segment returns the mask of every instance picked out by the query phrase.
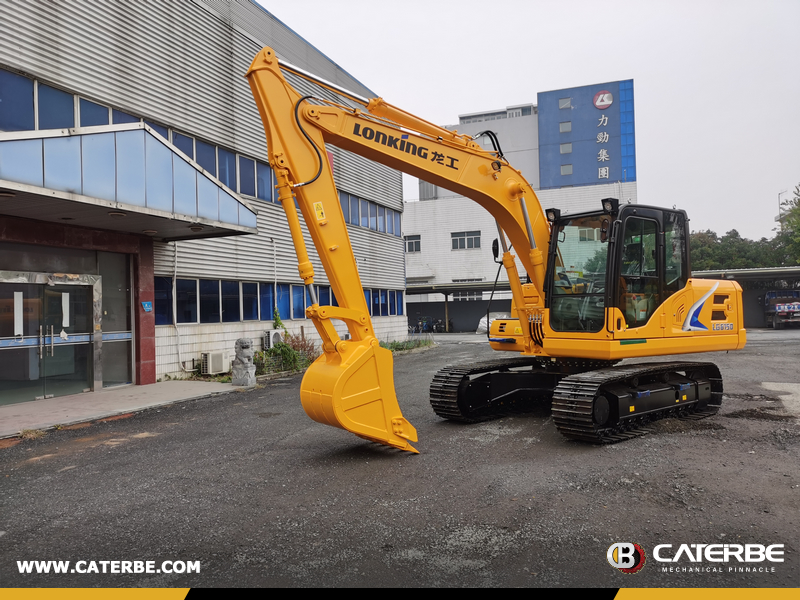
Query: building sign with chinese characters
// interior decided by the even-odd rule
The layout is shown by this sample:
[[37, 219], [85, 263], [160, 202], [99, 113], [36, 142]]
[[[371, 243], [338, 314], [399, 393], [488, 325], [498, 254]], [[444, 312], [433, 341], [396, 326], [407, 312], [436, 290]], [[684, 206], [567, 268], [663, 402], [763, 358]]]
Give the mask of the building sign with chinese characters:
[[538, 110], [540, 189], [547, 189], [603, 183], [636, 181], [635, 140], [633, 93], [633, 79], [541, 93], [538, 94]]

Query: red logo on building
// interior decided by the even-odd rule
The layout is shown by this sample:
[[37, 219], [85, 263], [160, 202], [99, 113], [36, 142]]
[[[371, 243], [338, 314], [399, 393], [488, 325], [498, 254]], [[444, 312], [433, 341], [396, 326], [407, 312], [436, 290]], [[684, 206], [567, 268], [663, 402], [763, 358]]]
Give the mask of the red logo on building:
[[613, 96], [610, 92], [606, 90], [602, 90], [595, 95], [593, 101], [594, 106], [599, 109], [603, 110], [609, 107], [613, 102]]

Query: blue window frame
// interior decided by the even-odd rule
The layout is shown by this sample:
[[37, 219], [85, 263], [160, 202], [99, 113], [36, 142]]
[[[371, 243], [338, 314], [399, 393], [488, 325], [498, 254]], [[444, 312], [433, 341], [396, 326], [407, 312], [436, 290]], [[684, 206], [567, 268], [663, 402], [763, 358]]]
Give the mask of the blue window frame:
[[194, 141], [192, 137], [187, 136], [174, 132], [173, 133], [173, 145], [190, 158], [194, 160]]
[[72, 94], [44, 85], [40, 83], [38, 87], [38, 103], [39, 129], [54, 129], [73, 128], [75, 125], [74, 114], [74, 98]]
[[141, 119], [137, 117], [116, 109], [112, 109], [112, 124], [121, 124], [136, 123], [141, 121]]
[[172, 279], [168, 277], [154, 277], [155, 289], [154, 299], [155, 311], [155, 325], [168, 325], [172, 324]]
[[386, 232], [390, 234], [394, 234], [394, 211], [387, 208], [386, 211]]
[[81, 141], [79, 136], [62, 137], [48, 138], [44, 140], [44, 183], [45, 187], [76, 193], [81, 193], [82, 189], [81, 172]]
[[350, 223], [350, 198], [348, 194], [344, 192], [338, 191], [341, 208], [343, 213], [344, 219], [346, 223]]
[[281, 320], [287, 320], [291, 318], [291, 303], [290, 286], [287, 284], [277, 284], [277, 304]]
[[80, 127], [109, 125], [109, 108], [81, 98], [79, 102], [80, 112]]
[[372, 290], [372, 305], [371, 312], [373, 316], [380, 316], [381, 312], [380, 290]]
[[389, 315], [397, 315], [396, 304], [396, 294], [394, 290], [388, 290], [389, 306]]
[[236, 157], [234, 153], [219, 147], [218, 151], [219, 171], [219, 175], [218, 179], [226, 186], [235, 191], [237, 190], [236, 182]]
[[394, 235], [398, 237], [401, 237], [401, 213], [397, 212], [395, 212], [394, 217], [395, 221], [394, 228]]
[[172, 155], [169, 149], [152, 135], [145, 135], [145, 151], [146, 179], [145, 183], [146, 193], [146, 203], [147, 207], [169, 212], [173, 210], [173, 176]]
[[221, 281], [222, 295], [222, 322], [238, 322], [241, 320], [240, 313], [240, 290], [238, 281]]
[[184, 160], [174, 155], [173, 160], [174, 193], [173, 196], [173, 208], [174, 212], [190, 216], [197, 216], [197, 175], [195, 170]]
[[205, 170], [210, 173], [213, 177], [217, 177], [216, 146], [198, 140], [197, 139], [195, 144], [196, 154], [196, 162]]
[[318, 286], [318, 301], [320, 306], [330, 305], [330, 288], [327, 286]]
[[377, 230], [380, 232], [386, 232], [385, 221], [385, 208], [382, 206], [378, 206], [378, 215]]
[[380, 290], [380, 312], [381, 316], [389, 316], [388, 292], [387, 290]]
[[274, 286], [270, 283], [259, 283], [260, 307], [260, 319], [263, 321], [269, 321], [273, 320], [273, 316], [275, 304], [274, 291]]
[[259, 320], [258, 300], [259, 298], [258, 284], [243, 282], [241, 285], [242, 301], [242, 321], [255, 321]]
[[32, 80], [22, 76], [0, 69], [0, 105], [2, 109], [0, 113], [0, 131], [16, 131], [33, 130], [35, 126], [34, 111], [34, 85]]
[[377, 224], [378, 208], [374, 203], [369, 203], [369, 228], [374, 231], [378, 230]]
[[372, 314], [372, 291], [368, 289], [364, 289], [364, 294], [367, 306], [367, 309], [370, 314]]
[[396, 291], [397, 314], [397, 315], [401, 316], [404, 314], [403, 307], [403, 292], [401, 291]]
[[292, 318], [297, 319], [301, 319], [305, 318], [305, 290], [303, 285], [292, 285]]
[[256, 162], [257, 174], [257, 197], [262, 200], [272, 202], [272, 172], [270, 166], [260, 162]]
[[115, 133], [104, 133], [83, 136], [81, 145], [83, 194], [111, 201], [116, 201]]
[[358, 198], [354, 196], [350, 196], [350, 218], [349, 223], [356, 225], [359, 225], [359, 205], [360, 203]]
[[199, 280], [200, 300], [200, 323], [218, 323], [221, 321], [220, 308], [220, 284], [219, 280]]
[[256, 196], [255, 166], [255, 161], [241, 156], [239, 158], [239, 193], [251, 196]]
[[196, 280], [176, 279], [176, 319], [178, 323], [197, 323], [197, 301], [198, 297], [197, 290], [198, 282]]

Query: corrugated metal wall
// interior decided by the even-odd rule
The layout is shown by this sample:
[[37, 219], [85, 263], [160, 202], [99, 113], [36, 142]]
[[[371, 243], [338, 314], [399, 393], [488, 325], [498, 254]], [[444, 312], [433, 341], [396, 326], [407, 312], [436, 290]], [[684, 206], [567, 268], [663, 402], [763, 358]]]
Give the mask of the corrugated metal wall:
[[[369, 90], [271, 15], [248, 0], [172, 0], [168, 2], [30, 2], [21, 0], [0, 3], [0, 60], [2, 64], [98, 102], [129, 112], [266, 161], [267, 157], [263, 128], [244, 75], [257, 51], [269, 44], [290, 62], [357, 93], [370, 96]], [[336, 181], [342, 190], [402, 211], [400, 173], [336, 148], [334, 152]], [[296, 78], [289, 78], [301, 91], [332, 97], [327, 91]]]
[[[167, 2], [114, 2], [79, 0], [68, 2], [30, 2], [22, 0], [0, 2], [0, 65], [18, 70], [55, 86], [267, 162], [265, 138], [260, 118], [244, 75], [257, 51], [266, 44], [274, 47], [281, 58], [366, 97], [373, 93], [274, 17], [248, 0], [171, 0]], [[272, 238], [278, 247], [278, 280], [298, 282], [295, 256], [284, 214], [279, 206], [255, 202], [259, 210], [259, 236], [179, 243], [178, 273], [187, 276], [239, 279], [274, 278]], [[334, 160], [334, 173], [339, 189], [398, 210], [403, 211], [401, 173], [343, 150], [330, 147]], [[351, 237], [365, 286], [404, 288], [404, 262], [401, 239], [351, 226]], [[172, 275], [174, 252], [171, 244], [156, 244], [157, 275]], [[292, 76], [291, 81], [300, 91], [333, 98], [329, 91]], [[313, 257], [322, 284], [326, 281], [317, 256]]]
[[[258, 212], [259, 235], [166, 243], [155, 242], [155, 273], [160, 276], [170, 276], [174, 273], [175, 247], [177, 243], [179, 277], [261, 281], [272, 282], [276, 279], [281, 282], [301, 283], [297, 269], [297, 261], [282, 206], [258, 201], [251, 201]], [[363, 286], [399, 289], [405, 288], [403, 243], [402, 239], [385, 233], [378, 233], [359, 227], [347, 225]], [[305, 225], [301, 223], [309, 255], [316, 273], [315, 282], [324, 286], [328, 281]], [[273, 240], [277, 251], [273, 250]]]

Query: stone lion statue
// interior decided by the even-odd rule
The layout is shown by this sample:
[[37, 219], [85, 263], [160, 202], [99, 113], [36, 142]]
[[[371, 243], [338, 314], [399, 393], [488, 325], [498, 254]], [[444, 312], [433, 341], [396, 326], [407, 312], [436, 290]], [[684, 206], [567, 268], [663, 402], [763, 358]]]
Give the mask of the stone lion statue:
[[232, 384], [239, 386], [252, 386], [256, 384], [255, 372], [256, 370], [253, 359], [254, 355], [254, 347], [252, 339], [246, 338], [241, 338], [236, 340], [235, 345], [235, 358], [232, 364]]

